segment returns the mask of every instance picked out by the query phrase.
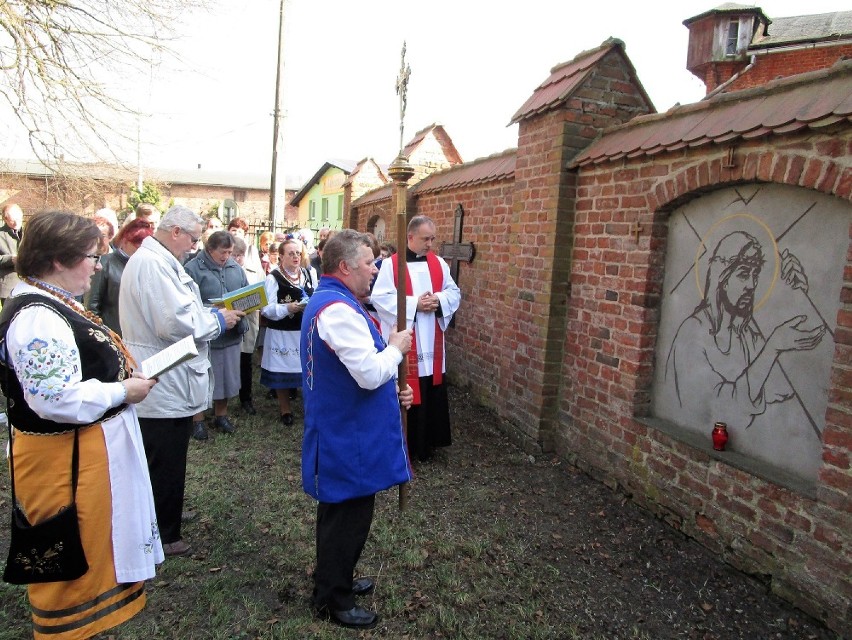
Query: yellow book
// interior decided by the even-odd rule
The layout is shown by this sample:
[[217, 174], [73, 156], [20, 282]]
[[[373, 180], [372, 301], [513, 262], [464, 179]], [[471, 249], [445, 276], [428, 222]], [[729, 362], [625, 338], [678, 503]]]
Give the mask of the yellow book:
[[247, 314], [260, 309], [268, 304], [268, 303], [263, 281], [229, 292], [227, 296], [220, 298], [212, 298], [209, 302], [214, 306], [243, 311]]

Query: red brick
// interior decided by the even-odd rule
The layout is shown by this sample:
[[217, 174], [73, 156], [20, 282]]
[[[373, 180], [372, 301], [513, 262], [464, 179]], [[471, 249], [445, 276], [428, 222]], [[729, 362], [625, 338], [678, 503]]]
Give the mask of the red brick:
[[852, 494], [852, 475], [848, 474], [830, 467], [823, 467], [820, 472], [820, 481], [825, 487], [835, 489], [842, 492], [846, 492], [847, 495]]
[[839, 168], [837, 164], [832, 162], [833, 163], [826, 163], [824, 176], [818, 181], [817, 188], [820, 190], [827, 193], [832, 193], [839, 176]]
[[[827, 427], [823, 433], [823, 444], [828, 447], [833, 446], [847, 450], [852, 450], [852, 420], [850, 420], [850, 429], [843, 430], [835, 428]], [[832, 418], [839, 414], [851, 418], [850, 414], [830, 410], [828, 416], [830, 422], [837, 423]]]
[[850, 470], [850, 458], [848, 450], [841, 450], [831, 449], [827, 447], [823, 449], [822, 461], [825, 463], [841, 470]]
[[819, 178], [824, 168], [823, 162], [817, 159], [811, 159], [807, 161], [801, 181], [801, 186], [812, 188], [816, 187]]

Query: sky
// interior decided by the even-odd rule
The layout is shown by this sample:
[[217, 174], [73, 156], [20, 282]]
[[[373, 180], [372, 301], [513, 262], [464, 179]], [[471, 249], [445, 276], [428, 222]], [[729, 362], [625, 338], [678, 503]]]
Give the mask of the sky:
[[[297, 188], [328, 160], [373, 158], [388, 165], [399, 152], [399, 99], [394, 91], [403, 40], [407, 45], [406, 60], [411, 69], [404, 136], [406, 143], [419, 130], [435, 122], [443, 125], [466, 162], [517, 146], [517, 125], [506, 126], [514, 113], [549, 74], [551, 68], [613, 37], [621, 39], [644, 87], [658, 111], [701, 99], [705, 86], [685, 68], [688, 32], [681, 22], [721, 4], [721, 0], [600, 0], [591, 3], [566, 0], [526, 0], [514, 3], [485, 0], [432, 0], [427, 3], [402, 3], [391, 0], [286, 0], [283, 79], [284, 95], [283, 143], [278, 156], [290, 188]], [[210, 11], [188, 15], [173, 46], [179, 56], [161, 60], [146, 78], [132, 78], [132, 90], [118, 80], [116, 86], [143, 114], [138, 152], [143, 166], [270, 174], [280, 0], [211, 0]], [[848, 10], [844, 0], [767, 0], [759, 5], [770, 18]], [[6, 157], [28, 157], [27, 144], [11, 135]], [[118, 151], [130, 164], [137, 161], [137, 148]]]

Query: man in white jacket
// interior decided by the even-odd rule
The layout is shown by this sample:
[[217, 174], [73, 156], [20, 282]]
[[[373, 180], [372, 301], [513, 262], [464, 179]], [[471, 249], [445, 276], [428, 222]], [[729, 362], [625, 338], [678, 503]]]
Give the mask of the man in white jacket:
[[119, 314], [124, 341], [137, 363], [191, 334], [195, 339], [198, 355], [163, 374], [155, 387], [157, 393], [150, 394], [137, 408], [150, 474], [161, 539], [166, 556], [187, 554], [192, 549], [181, 537], [181, 516], [183, 508], [187, 454], [193, 415], [209, 407], [212, 395], [212, 382], [208, 357], [208, 342], [235, 325], [244, 314], [239, 311], [203, 307], [197, 286], [182, 266], [182, 259], [198, 244], [202, 231], [202, 218], [186, 207], [174, 206], [164, 215], [154, 235], [145, 239], [126, 265], [122, 278], [119, 299]]

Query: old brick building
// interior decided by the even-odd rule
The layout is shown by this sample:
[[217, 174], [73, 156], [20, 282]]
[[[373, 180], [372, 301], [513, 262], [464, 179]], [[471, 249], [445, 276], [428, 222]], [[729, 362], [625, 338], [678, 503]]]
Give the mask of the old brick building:
[[[26, 216], [37, 211], [48, 209], [65, 209], [90, 215], [99, 208], [108, 207], [120, 212], [126, 208], [131, 186], [136, 183], [137, 175], [134, 170], [119, 166], [106, 164], [64, 164], [54, 169], [35, 161], [0, 160], [0, 208], [7, 202], [15, 202], [21, 205]], [[199, 170], [149, 170], [145, 177], [160, 187], [162, 208], [177, 204], [186, 206], [204, 215], [216, 210], [224, 218], [229, 219], [238, 215], [247, 219], [253, 228], [268, 229], [270, 180], [268, 175]], [[288, 177], [286, 217], [285, 226], [296, 227], [298, 220], [298, 209], [289, 204], [297, 189], [294, 183], [299, 179]]]
[[[463, 240], [477, 246], [474, 262], [461, 264], [458, 281], [465, 297], [448, 336], [450, 376], [495, 409], [504, 429], [529, 451], [552, 451], [640, 503], [743, 570], [766, 577], [771, 589], [845, 634], [850, 634], [852, 487], [849, 452], [852, 439], [852, 62], [842, 60], [816, 72], [787, 68], [786, 78], [735, 92], [731, 83], [705, 101], [656, 114], [620, 41], [612, 39], [556, 68], [511, 118], [519, 124], [518, 148], [432, 174], [409, 189], [407, 213], [434, 217], [439, 240], [452, 241], [454, 212], [464, 210]], [[358, 229], [392, 225], [394, 207], [388, 186], [352, 201], [349, 224]], [[732, 435], [727, 451], [714, 451], [710, 437], [713, 422], [725, 417]]]

